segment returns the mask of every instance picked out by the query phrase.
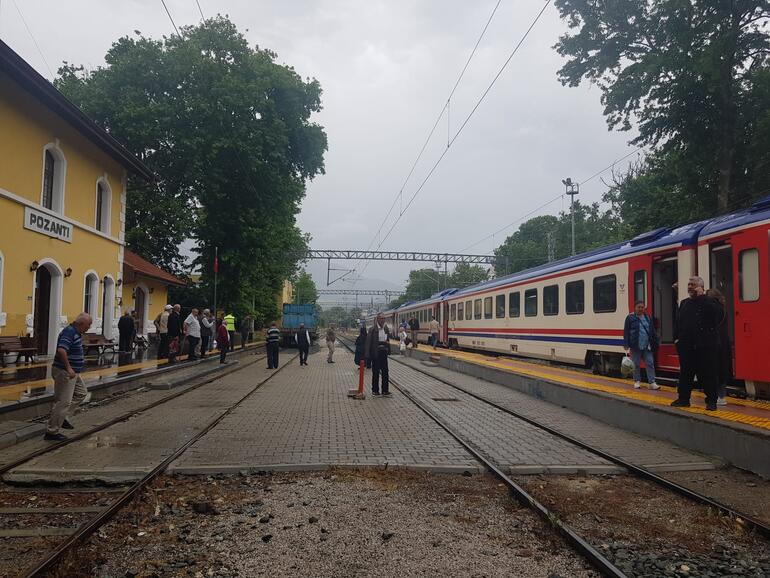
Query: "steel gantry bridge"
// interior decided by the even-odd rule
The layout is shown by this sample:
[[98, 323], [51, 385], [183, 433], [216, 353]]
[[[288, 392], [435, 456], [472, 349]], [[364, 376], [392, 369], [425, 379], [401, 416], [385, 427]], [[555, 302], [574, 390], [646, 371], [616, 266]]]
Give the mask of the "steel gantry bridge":
[[316, 291], [320, 295], [329, 295], [374, 296], [383, 296], [387, 297], [392, 296], [398, 296], [402, 295], [406, 292], [402, 290], [378, 290], [356, 289], [322, 289]]
[[[332, 268], [331, 263], [332, 259], [339, 260], [361, 260], [394, 261], [430, 262], [439, 265], [443, 263], [446, 272], [448, 263], [461, 263], [483, 265], [490, 265], [494, 264], [495, 255], [462, 254], [452, 253], [401, 251], [335, 250], [310, 250], [306, 252], [305, 259], [327, 259], [327, 286], [342, 279], [356, 270], [354, 269], [340, 269]], [[343, 274], [331, 280], [331, 271], [342, 271]]]

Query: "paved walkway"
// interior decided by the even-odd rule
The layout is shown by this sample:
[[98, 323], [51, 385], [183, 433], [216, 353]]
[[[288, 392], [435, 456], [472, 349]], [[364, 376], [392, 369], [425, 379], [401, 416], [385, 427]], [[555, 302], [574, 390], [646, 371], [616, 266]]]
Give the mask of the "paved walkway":
[[[657, 471], [669, 471], [714, 469], [715, 465], [720, 465], [718, 461], [696, 453], [687, 451], [669, 443], [639, 435], [601, 422], [584, 415], [503, 386], [422, 362], [410, 357], [397, 357], [396, 359], [404, 364], [392, 363], [394, 376], [403, 377], [405, 383], [417, 383], [409, 390], [421, 397], [421, 387], [429, 378], [406, 368], [414, 367], [458, 386], [476, 395], [530, 418], [601, 450], [635, 464]], [[465, 399], [472, 398], [446, 384], [430, 388], [431, 395], [442, 395]]]
[[479, 470], [479, 464], [449, 435], [403, 396], [397, 393], [391, 399], [368, 396], [364, 401], [347, 398], [348, 389], [357, 386], [357, 376], [351, 354], [339, 347], [333, 364], [326, 364], [325, 353], [312, 354], [307, 367], [300, 367], [296, 361], [276, 379], [269, 382], [173, 464], [169, 470], [184, 473], [236, 472], [240, 470], [293, 469], [317, 469], [332, 466], [381, 466], [448, 471]]

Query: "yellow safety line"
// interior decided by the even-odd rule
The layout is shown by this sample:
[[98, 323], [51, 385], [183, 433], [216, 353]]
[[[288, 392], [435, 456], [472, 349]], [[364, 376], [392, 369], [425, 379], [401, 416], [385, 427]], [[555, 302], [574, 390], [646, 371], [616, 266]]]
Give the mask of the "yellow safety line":
[[[558, 375], [525, 367], [513, 367], [506, 363], [499, 362], [481, 355], [466, 352], [426, 350], [431, 353], [464, 359], [473, 363], [497, 368], [512, 373], [517, 373], [551, 381], [561, 382], [578, 387], [603, 392], [660, 406], [670, 407], [669, 400], [638, 390], [621, 388], [590, 382], [582, 379]], [[745, 424], [764, 429], [770, 429], [770, 418], [745, 415], [737, 412], [721, 409], [716, 413], [707, 411], [703, 408], [696, 407], [688, 408], [671, 408], [688, 412]], [[746, 405], [760, 409], [768, 409], [759, 404], [755, 404], [749, 400], [736, 400], [729, 403], [734, 404], [738, 401], [743, 401], [748, 403], [736, 405]], [[537, 365], [512, 359], [517, 364], [538, 367]], [[621, 380], [609, 378], [611, 381], [622, 382]], [[574, 375], [579, 375], [576, 371]]]

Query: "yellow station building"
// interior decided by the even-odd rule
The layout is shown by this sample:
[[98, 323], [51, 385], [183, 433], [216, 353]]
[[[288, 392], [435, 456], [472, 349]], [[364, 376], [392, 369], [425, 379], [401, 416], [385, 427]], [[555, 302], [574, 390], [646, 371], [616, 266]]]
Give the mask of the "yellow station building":
[[93, 331], [109, 337], [117, 336], [116, 326], [122, 303], [133, 301], [135, 293], [125, 297], [123, 284], [126, 184], [128, 172], [149, 180], [153, 178], [150, 170], [110, 135], [101, 129], [4, 43], [0, 40], [0, 216], [0, 335], [34, 336], [40, 354], [52, 354], [58, 332], [81, 311], [88, 311], [94, 318]]

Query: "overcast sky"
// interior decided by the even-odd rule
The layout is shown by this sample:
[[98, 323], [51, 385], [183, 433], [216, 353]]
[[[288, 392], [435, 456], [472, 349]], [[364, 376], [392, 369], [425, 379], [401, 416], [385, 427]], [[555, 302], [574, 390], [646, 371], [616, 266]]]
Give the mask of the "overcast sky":
[[[293, 66], [303, 77], [314, 76], [322, 84], [324, 109], [315, 119], [325, 127], [329, 140], [325, 174], [310, 182], [298, 224], [313, 237], [313, 249], [364, 249], [369, 247], [497, 1], [425, 0], [199, 0], [204, 15], [227, 14], [252, 43], [278, 52], [278, 61]], [[628, 133], [608, 132], [597, 87], [564, 88], [555, 77], [562, 60], [552, 47], [566, 28], [551, 5], [381, 248], [391, 250], [490, 253], [515, 227], [473, 246], [477, 241], [521, 217], [563, 191], [561, 179], [568, 176], [580, 182], [631, 151]], [[114, 40], [137, 29], [154, 38], [174, 32], [160, 0], [0, 0], [0, 37], [49, 80], [62, 61], [94, 67], [103, 64], [104, 54]], [[432, 141], [403, 191], [405, 205], [456, 131], [544, 4], [539, 0], [503, 0], [450, 105], [449, 123], [444, 115]], [[402, 288], [410, 270], [420, 264], [396, 262], [371, 262], [355, 288]], [[201, 19], [195, 0], [165, 0], [177, 26], [196, 23]], [[605, 189], [598, 177], [583, 187], [579, 198], [586, 202], [599, 200]], [[317, 261], [308, 266], [321, 289], [326, 285], [326, 261]], [[342, 269], [364, 264], [339, 261], [331, 266]], [[539, 214], [558, 212], [563, 206], [558, 201]], [[38, 44], [39, 52], [19, 15], [19, 8]], [[383, 228], [387, 232], [398, 215], [397, 209]], [[339, 281], [332, 288], [351, 288], [354, 283]]]

